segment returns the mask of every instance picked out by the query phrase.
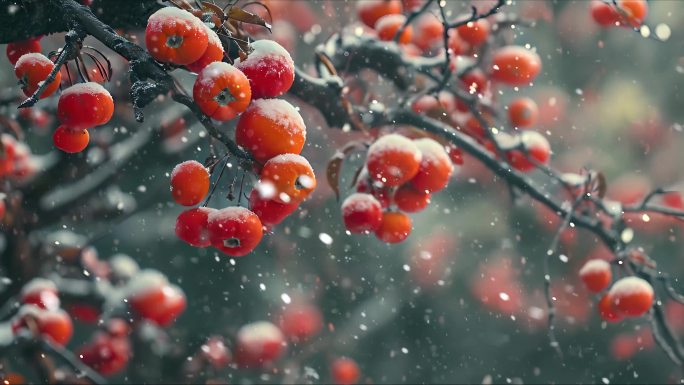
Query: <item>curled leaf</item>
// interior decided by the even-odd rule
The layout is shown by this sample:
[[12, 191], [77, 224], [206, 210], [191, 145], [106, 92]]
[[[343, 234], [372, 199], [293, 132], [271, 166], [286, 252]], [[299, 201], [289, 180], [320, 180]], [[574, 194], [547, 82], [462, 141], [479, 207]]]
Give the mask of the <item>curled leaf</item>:
[[[365, 147], [364, 142], [353, 141], [346, 144], [341, 150], [337, 150], [328, 162], [326, 173], [327, 180], [330, 187], [335, 192], [336, 198], [339, 202], [339, 177], [343, 162], [347, 155], [353, 151], [356, 147]], [[358, 171], [357, 174], [354, 179], [358, 179]]]
[[245, 23], [259, 25], [264, 27], [271, 31], [271, 24], [265, 21], [264, 19], [257, 15], [237, 7], [233, 7], [229, 9], [227, 17], [230, 19], [239, 21]]

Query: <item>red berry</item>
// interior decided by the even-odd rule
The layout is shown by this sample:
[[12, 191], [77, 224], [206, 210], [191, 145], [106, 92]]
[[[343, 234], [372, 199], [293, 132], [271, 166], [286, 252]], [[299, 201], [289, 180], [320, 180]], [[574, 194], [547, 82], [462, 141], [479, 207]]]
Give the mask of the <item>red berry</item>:
[[109, 92], [100, 84], [93, 82], [75, 84], [63, 91], [59, 99], [57, 113], [59, 120], [65, 125], [73, 129], [86, 129], [105, 124], [113, 117], [114, 105], [113, 99]]
[[302, 303], [288, 305], [279, 316], [279, 324], [282, 331], [288, 337], [297, 341], [303, 341], [319, 333], [323, 327], [323, 318], [318, 308], [314, 305]]
[[263, 234], [262, 224], [256, 214], [246, 208], [240, 207], [229, 207], [210, 213], [208, 219], [208, 227], [210, 239], [213, 246], [230, 256], [238, 257], [243, 256], [251, 252], [259, 243]]
[[380, 226], [374, 231], [377, 238], [387, 243], [398, 243], [404, 241], [410, 233], [412, 228], [412, 220], [406, 215], [399, 212], [385, 212], [383, 215], [383, 219]]
[[525, 128], [535, 125], [539, 115], [539, 111], [536, 103], [530, 98], [523, 97], [516, 99], [509, 104], [508, 111], [509, 120], [514, 127]]
[[114, 337], [102, 332], [98, 332], [94, 337], [92, 341], [80, 349], [78, 355], [83, 363], [91, 367], [101, 374], [107, 376], [115, 374], [125, 369], [131, 355], [131, 348], [130, 343], [127, 337]]
[[430, 194], [424, 190], [419, 190], [410, 185], [403, 185], [397, 189], [393, 197], [395, 203], [399, 209], [405, 212], [414, 213], [423, 210], [430, 202]]
[[334, 360], [331, 365], [331, 376], [334, 383], [341, 385], [350, 385], [358, 383], [360, 376], [360, 370], [356, 362], [350, 358], [342, 357]]
[[[621, 20], [626, 18], [626, 22], [635, 28], [640, 27], [648, 12], [648, 4], [646, 0], [617, 0], [618, 7], [622, 10], [623, 13], [618, 12], [620, 15]], [[624, 12], [625, 16], [622, 16]]]
[[496, 51], [493, 56], [492, 63], [493, 70], [491, 74], [492, 79], [510, 86], [524, 86], [534, 81], [541, 70], [541, 60], [538, 54], [523, 47], [519, 46], [506, 46]]
[[[19, 80], [22, 90], [27, 97], [32, 96], [35, 91], [39, 88], [41, 83], [45, 81], [54, 67], [54, 63], [47, 57], [39, 53], [29, 53], [21, 56], [15, 64], [15, 75]], [[48, 97], [56, 91], [61, 82], [61, 75], [58, 71], [55, 78], [44, 90], [40, 96], [41, 99]]]
[[203, 113], [214, 119], [221, 121], [227, 121], [232, 119], [247, 109], [253, 95], [248, 80], [244, 73], [235, 67], [225, 62], [216, 61], [206, 66], [199, 74], [193, 86], [193, 96], [195, 103], [199, 106]]
[[382, 207], [380, 203], [376, 198], [369, 194], [363, 193], [355, 193], [346, 198], [341, 207], [342, 214], [344, 223], [347, 230], [353, 233], [363, 233], [375, 231], [381, 225], [382, 219]]
[[149, 17], [146, 28], [145, 39], [148, 50], [153, 58], [159, 61], [179, 65], [188, 65], [200, 59], [207, 49], [208, 43], [208, 37], [205, 26], [202, 21], [189, 12], [175, 7], [165, 7], [157, 11]]
[[444, 27], [441, 21], [436, 16], [431, 13], [425, 13], [417, 18], [414, 24], [413, 39], [413, 43], [423, 50], [425, 51], [439, 44], [443, 39]]
[[89, 132], [84, 129], [73, 129], [64, 125], [60, 125], [55, 131], [53, 135], [53, 142], [56, 148], [68, 153], [77, 153], [83, 151], [88, 146], [89, 140]]
[[622, 321], [623, 317], [615, 308], [612, 299], [609, 294], [604, 294], [601, 298], [598, 304], [599, 313], [602, 319], [608, 322], [617, 322]]
[[12, 330], [16, 333], [20, 330], [28, 327], [28, 322], [34, 322], [37, 327], [37, 332], [43, 337], [49, 338], [56, 343], [60, 345], [66, 345], [69, 341], [73, 333], [73, 325], [71, 319], [67, 313], [61, 309], [53, 310], [45, 310], [33, 305], [24, 305], [19, 311], [16, 317], [12, 323]]
[[367, 26], [373, 28], [378, 20], [385, 15], [394, 14], [400, 14], [402, 10], [402, 3], [398, 0], [361, 0], [356, 3], [356, 8], [359, 19]]
[[224, 51], [222, 43], [220, 39], [216, 33], [205, 25], [205, 29], [208, 37], [208, 44], [206, 49], [202, 56], [196, 61], [191, 63], [186, 66], [189, 70], [198, 73], [210, 64], [214, 62], [219, 62], [223, 60], [224, 55]]
[[241, 367], [245, 367], [249, 368], [266, 366], [279, 358], [285, 350], [285, 340], [283, 334], [280, 329], [271, 323], [266, 321], [260, 321], [245, 325], [238, 330], [236, 338], [236, 345], [235, 356], [237, 364]]
[[450, 158], [443, 146], [434, 140], [429, 138], [423, 138], [414, 140], [415, 145], [421, 153], [421, 160], [418, 172], [411, 180], [410, 182], [415, 189], [421, 191], [427, 191], [431, 193], [442, 189], [446, 186], [454, 168]]
[[192, 206], [201, 202], [206, 196], [209, 190], [210, 184], [210, 176], [208, 170], [200, 163], [194, 160], [190, 160], [179, 164], [172, 170], [170, 182], [172, 196], [177, 203], [186, 206]]
[[468, 22], [466, 25], [461, 26], [457, 28], [458, 34], [461, 38], [463, 40], [472, 46], [478, 46], [485, 42], [489, 35], [490, 26], [488, 21], [485, 19], [480, 19], [480, 20]]
[[[299, 203], [295, 201], [291, 201], [290, 203], [281, 203], [273, 199], [271, 194], [264, 194], [259, 192], [264, 189], [260, 187], [252, 190], [249, 199], [249, 209], [255, 213], [259, 218], [262, 224], [271, 226], [279, 224], [281, 222], [298, 208]], [[271, 195], [270, 199], [261, 195]]]
[[611, 4], [609, 4], [601, 0], [592, 0], [590, 6], [592, 18], [601, 26], [605, 27], [614, 26], [619, 22], [620, 16]]
[[178, 238], [195, 247], [207, 247], [211, 245], [208, 228], [208, 217], [210, 213], [216, 211], [216, 209], [205, 207], [199, 207], [187, 210], [186, 210], [179, 215], [176, 222], [175, 231]]
[[280, 203], [286, 204], [293, 202], [301, 202], [315, 189], [317, 182], [312, 167], [304, 157], [294, 154], [282, 154], [274, 157], [267, 161], [260, 173], [259, 189], [273, 189], [273, 194], [272, 199]]
[[127, 296], [128, 302], [131, 307], [141, 318], [163, 327], [168, 325], [172, 322], [185, 310], [186, 304], [186, 299], [184, 293], [179, 287], [169, 284], [165, 277], [156, 271], [149, 270], [138, 273], [127, 285]]
[[579, 272], [580, 279], [584, 282], [585, 286], [591, 291], [597, 293], [602, 291], [610, 285], [612, 278], [611, 266], [607, 261], [600, 259], [591, 259], [585, 263]]
[[298, 154], [302, 151], [306, 138], [306, 128], [300, 113], [288, 102], [281, 99], [260, 99], [254, 100], [241, 116], [236, 127], [236, 143], [251, 152], [258, 162], [263, 163], [280, 154]]
[[8, 59], [12, 65], [15, 65], [19, 58], [25, 54], [32, 53], [41, 53], [41, 46], [39, 40], [34, 38], [23, 41], [12, 42], [8, 44], [7, 43], [6, 52]]
[[523, 131], [519, 138], [524, 149], [525, 150], [512, 150], [507, 153], [508, 160], [512, 167], [518, 170], [525, 172], [530, 171], [536, 168], [535, 161], [542, 164], [546, 164], [550, 157], [551, 150], [547, 139], [542, 135], [535, 131]]
[[654, 292], [652, 286], [646, 281], [637, 277], [626, 277], [620, 279], [614, 283], [608, 294], [611, 299], [614, 309], [622, 315], [637, 317], [646, 313], [652, 306], [654, 298]]
[[372, 195], [380, 204], [383, 209], [389, 207], [391, 203], [391, 189], [387, 187], [377, 186], [382, 183], [378, 182], [370, 182], [367, 171], [364, 168], [364, 170], [359, 177], [356, 187], [356, 192], [361, 193], [367, 193]]
[[[375, 27], [379, 39], [385, 41], [393, 41], [394, 37], [399, 30], [406, 22], [406, 16], [399, 14], [390, 14], [384, 16], [377, 20]], [[411, 42], [412, 34], [412, 28], [409, 24], [403, 31], [398, 40], [398, 44], [407, 44]]]
[[470, 71], [465, 74], [460, 78], [463, 83], [463, 89], [471, 94], [483, 94], [487, 91], [488, 87], [488, 81], [484, 73], [479, 69], [475, 69]]
[[406, 137], [396, 134], [390, 134], [380, 138], [369, 148], [367, 156], [366, 164], [370, 177], [375, 180], [381, 182], [386, 186], [398, 186], [407, 182], [413, 178], [418, 172], [421, 160], [421, 154], [415, 143]]
[[41, 278], [35, 278], [26, 284], [25, 284], [21, 291], [21, 302], [24, 304], [30, 304], [35, 305], [43, 309], [52, 310], [59, 309], [60, 305], [57, 288], [53, 282], [49, 280]]
[[289, 53], [280, 45], [274, 41], [270, 40], [258, 40], [251, 44], [252, 52], [250, 52], [245, 60], [236, 60], [236, 67], [243, 71], [249, 81], [251, 88], [253, 99], [266, 98], [271, 98], [279, 96], [288, 91], [294, 82], [294, 63]]

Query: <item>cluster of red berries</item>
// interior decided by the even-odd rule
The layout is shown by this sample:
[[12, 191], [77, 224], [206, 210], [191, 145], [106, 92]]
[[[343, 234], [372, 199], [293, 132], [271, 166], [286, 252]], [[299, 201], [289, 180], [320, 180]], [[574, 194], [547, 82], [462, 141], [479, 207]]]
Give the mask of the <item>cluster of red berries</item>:
[[64, 345], [68, 343], [73, 333], [73, 326], [71, 318], [65, 311], [60, 308], [60, 302], [57, 289], [53, 282], [45, 279], [38, 278], [31, 281], [24, 286], [20, 294], [20, 301], [22, 305], [18, 312], [11, 321], [12, 330], [15, 334], [26, 331], [42, 337], [48, 338], [55, 343], [60, 345]]
[[[263, 227], [276, 225], [294, 211], [316, 186], [316, 179], [312, 168], [306, 159], [300, 155], [306, 139], [306, 127], [296, 108], [283, 99], [274, 99], [288, 91], [294, 80], [294, 64], [288, 52], [276, 42], [269, 40], [260, 40], [252, 43], [248, 55], [237, 60], [234, 66], [223, 62], [223, 50], [220, 40], [199, 18], [187, 11], [167, 6], [156, 12], [147, 20], [146, 39], [148, 50], [156, 60], [186, 67], [198, 73], [193, 89], [193, 100], [205, 114], [215, 120], [226, 121], [240, 116], [236, 129], [236, 143], [247, 150], [261, 167], [259, 183], [250, 194], [249, 209], [238, 207], [228, 207], [220, 210], [204, 207], [190, 209], [177, 216], [176, 233], [180, 239], [196, 247], [212, 246], [231, 256], [243, 256], [251, 252], [259, 243], [263, 234]], [[206, 168], [196, 161], [188, 161], [178, 165], [171, 174], [172, 194], [177, 203], [187, 206], [197, 205], [207, 196], [210, 185], [210, 176]]]
[[608, 292], [602, 295], [598, 303], [599, 313], [604, 320], [611, 322], [617, 322], [627, 317], [640, 317], [650, 310], [654, 300], [654, 290], [650, 283], [643, 279], [633, 276], [621, 278], [611, 285], [612, 281], [612, 272], [610, 263], [601, 259], [591, 259], [585, 263], [579, 272], [579, 276], [589, 291], [599, 294], [609, 288]]
[[[89, 128], [105, 124], [111, 119], [114, 109], [113, 99], [107, 90], [99, 84], [94, 82], [76, 84], [68, 88], [61, 94], [58, 104], [58, 116], [62, 124], [55, 131], [53, 135], [54, 146], [65, 152], [74, 153], [83, 151], [89, 143]], [[40, 53], [41, 46], [37, 38], [27, 41], [9, 44], [7, 48], [7, 55], [9, 59], [15, 66], [15, 74], [25, 95], [32, 96], [46, 79], [54, 68], [54, 63], [47, 57]], [[41, 99], [50, 96], [57, 90], [61, 83], [61, 72], [57, 72], [54, 80], [46, 86], [40, 96]]]
[[[264, 368], [270, 366], [284, 355], [289, 343], [297, 344], [308, 341], [323, 330], [323, 319], [319, 309], [314, 305], [304, 302], [298, 302], [287, 305], [277, 317], [277, 324], [267, 321], [258, 321], [247, 324], [238, 329], [234, 339], [234, 346], [232, 352], [222, 337], [214, 336], [209, 338], [189, 365], [189, 370], [200, 371], [206, 363], [216, 370], [222, 369], [234, 362], [239, 368], [248, 369]], [[344, 357], [333, 359], [330, 369], [332, 383], [339, 384], [356, 384], [360, 377], [360, 369], [354, 360]]]
[[[342, 203], [342, 214], [345, 226], [350, 233], [363, 233], [374, 232], [378, 239], [388, 243], [397, 243], [406, 239], [412, 230], [412, 220], [404, 213], [413, 213], [423, 210], [430, 202], [431, 194], [445, 188], [455, 168], [445, 146], [430, 138], [421, 138], [412, 140], [399, 134], [390, 134], [381, 137], [369, 147], [364, 170], [360, 174], [356, 187], [357, 193], [351, 195]], [[394, 204], [399, 211], [388, 210]]]
[[597, 0], [592, 0], [590, 6], [591, 15], [596, 23], [603, 27], [618, 26], [624, 26], [630, 28], [639, 28], [642, 24], [648, 13], [648, 4], [646, 0], [618, 0], [614, 3]]
[[125, 369], [129, 361], [132, 352], [131, 343], [129, 338], [130, 328], [127, 322], [121, 319], [114, 318], [107, 321], [103, 330], [97, 331], [89, 342], [81, 347], [78, 351], [78, 355], [81, 361], [101, 374], [107, 376], [115, 374]]

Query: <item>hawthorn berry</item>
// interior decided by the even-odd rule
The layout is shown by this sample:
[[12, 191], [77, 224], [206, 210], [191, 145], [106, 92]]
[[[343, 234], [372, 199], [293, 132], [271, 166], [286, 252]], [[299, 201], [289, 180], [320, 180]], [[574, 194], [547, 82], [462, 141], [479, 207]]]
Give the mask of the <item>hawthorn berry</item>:
[[62, 125], [57, 128], [53, 134], [53, 144], [59, 149], [67, 153], [77, 153], [83, 151], [88, 146], [89, 140], [89, 132], [85, 129], [73, 129], [65, 125]]
[[93, 82], [86, 82], [73, 85], [62, 92], [59, 99], [57, 109], [57, 115], [62, 124], [74, 130], [79, 129], [88, 129], [97, 126], [106, 124], [112, 118], [114, 109], [114, 103], [111, 94], [100, 84]]
[[486, 76], [481, 70], [476, 68], [468, 72], [460, 77], [461, 82], [462, 80], [464, 90], [469, 93], [472, 94], [482, 95], [487, 91], [488, 87], [488, 81]]
[[363, 233], [375, 231], [381, 224], [383, 216], [381, 203], [372, 195], [365, 193], [354, 193], [345, 199], [341, 207], [344, 224], [347, 230], [353, 233]]
[[389, 207], [391, 203], [392, 193], [390, 188], [381, 186], [375, 186], [382, 183], [378, 182], [369, 181], [368, 172], [364, 169], [358, 179], [356, 186], [356, 193], [367, 193], [373, 196], [380, 204], [383, 209]]
[[155, 323], [163, 327], [168, 325], [172, 322], [185, 310], [186, 304], [186, 299], [184, 293], [178, 286], [170, 284], [164, 275], [154, 270], [145, 270], [140, 272], [129, 281], [126, 286], [127, 300], [132, 310], [138, 314], [142, 319]]
[[334, 383], [340, 385], [350, 385], [357, 384], [360, 378], [360, 370], [356, 362], [349, 358], [341, 357], [334, 360], [331, 365], [331, 376]]
[[175, 232], [178, 238], [191, 245], [197, 247], [207, 247], [211, 245], [208, 228], [208, 217], [210, 213], [216, 211], [216, 209], [205, 207], [199, 207], [197, 208], [189, 209], [182, 212], [177, 218], [175, 228]]
[[596, 23], [603, 27], [615, 26], [620, 20], [620, 16], [610, 3], [609, 4], [601, 0], [592, 0], [590, 4], [590, 10], [592, 17]]
[[266, 98], [273, 98], [281, 95], [288, 91], [294, 82], [294, 62], [288, 52], [281, 45], [274, 41], [270, 40], [258, 40], [250, 44], [252, 50], [244, 60], [240, 59], [236, 60], [235, 66], [243, 72], [249, 80], [253, 98], [255, 99]]
[[443, 40], [444, 26], [440, 20], [436, 16], [431, 13], [425, 13], [417, 18], [414, 24], [412, 42], [424, 51], [426, 51], [438, 44]]
[[216, 120], [223, 121], [227, 121], [234, 118], [239, 114], [246, 110], [250, 103], [252, 97], [252, 93], [249, 82], [244, 73], [235, 67], [225, 62], [216, 61], [206, 66], [199, 74], [193, 86], [193, 96], [194, 100], [201, 110], [205, 114]]
[[258, 187], [252, 190], [249, 197], [249, 209], [258, 216], [262, 224], [271, 226], [279, 224], [281, 222], [298, 208], [298, 202], [294, 201], [287, 203], [281, 203], [272, 198], [275, 194], [275, 190], [271, 193], [266, 191], [262, 192], [263, 188]]
[[196, 17], [189, 12], [179, 8], [171, 7], [164, 7], [152, 14], [148, 20], [145, 35], [146, 46], [152, 57], [158, 61], [178, 65], [187, 65], [195, 62], [203, 56], [209, 44], [209, 40], [205, 25]]
[[491, 79], [510, 86], [525, 86], [532, 82], [540, 72], [542, 64], [538, 54], [521, 46], [506, 46], [494, 52], [492, 60], [492, 69]]
[[171, 192], [174, 200], [179, 204], [186, 206], [192, 206], [201, 202], [206, 196], [209, 190], [210, 184], [210, 176], [208, 170], [200, 163], [194, 160], [189, 160], [176, 165], [171, 173], [170, 184]]
[[585, 263], [579, 272], [580, 278], [588, 289], [593, 292], [597, 293], [602, 291], [610, 285], [612, 278], [611, 266], [607, 261], [600, 259], [591, 259]]
[[633, 28], [637, 28], [641, 26], [648, 12], [648, 4], [646, 0], [617, 0], [617, 6], [622, 12], [617, 11], [621, 19], [626, 18], [627, 23]]
[[229, 256], [238, 257], [243, 256], [251, 252], [259, 243], [263, 234], [262, 224], [258, 216], [248, 209], [241, 207], [228, 207], [216, 211], [209, 214], [208, 221], [208, 225], [209, 235], [212, 245]]
[[51, 310], [43, 309], [33, 305], [23, 305], [12, 322], [12, 329], [15, 334], [24, 329], [30, 329], [29, 323], [34, 323], [40, 336], [49, 338], [56, 343], [60, 345], [66, 345], [69, 341], [73, 333], [73, 325], [71, 319], [67, 313], [60, 309]]
[[387, 243], [398, 243], [404, 241], [410, 233], [412, 229], [412, 220], [406, 215], [399, 212], [384, 212], [381, 224], [375, 231], [375, 234], [377, 238]]
[[272, 323], [265, 321], [259, 321], [242, 326], [237, 332], [236, 339], [235, 358], [238, 366], [248, 368], [263, 367], [275, 361], [283, 354], [286, 344], [284, 336], [280, 329]]
[[316, 179], [312, 168], [308, 161], [304, 157], [294, 154], [282, 154], [274, 157], [267, 161], [260, 173], [260, 185], [272, 186], [274, 190], [274, 194], [272, 199], [280, 203], [301, 202], [316, 188]]
[[508, 107], [508, 116], [511, 123], [514, 127], [525, 128], [535, 125], [538, 119], [539, 111], [537, 104], [531, 98], [523, 97], [513, 100]]
[[[447, 47], [451, 52], [452, 54], [457, 55], [461, 55], [467, 52], [469, 48], [468, 44], [460, 37], [456, 29], [451, 29], [448, 33]], [[450, 70], [454, 71], [456, 68], [455, 66]]]
[[431, 193], [442, 189], [446, 186], [454, 168], [450, 158], [445, 149], [441, 144], [434, 140], [429, 138], [423, 138], [414, 140], [415, 145], [421, 153], [421, 159], [419, 169], [415, 176], [410, 181], [411, 185], [417, 190], [422, 191], [427, 191]]
[[289, 338], [298, 341], [303, 341], [319, 333], [323, 327], [323, 318], [319, 309], [314, 305], [306, 303], [293, 303], [285, 308], [279, 316], [279, 323], [281, 331]]
[[403, 136], [396, 134], [389, 134], [380, 138], [369, 147], [367, 156], [366, 165], [369, 174], [371, 178], [382, 183], [386, 186], [398, 186], [409, 181], [418, 173], [422, 156], [419, 149], [413, 141]]
[[371, 28], [373, 28], [381, 17], [392, 14], [400, 14], [402, 11], [402, 3], [398, 0], [361, 0], [356, 3], [356, 9], [359, 19], [366, 25]]
[[614, 283], [608, 293], [614, 308], [619, 313], [628, 316], [637, 317], [646, 313], [652, 306], [654, 298], [654, 293], [653, 288], [646, 280], [636, 277], [626, 277], [620, 279]]
[[393, 198], [395, 203], [399, 209], [405, 212], [412, 213], [418, 212], [424, 209], [430, 202], [431, 195], [425, 190], [420, 190], [408, 184], [399, 187], [395, 192]]
[[460, 38], [467, 43], [472, 46], [476, 47], [480, 45], [486, 41], [489, 36], [490, 24], [486, 19], [479, 19], [481, 20], [471, 21], [466, 24], [461, 26], [456, 29]]
[[[33, 96], [32, 95], [48, 77], [54, 67], [54, 63], [47, 57], [39, 53], [28, 53], [21, 56], [17, 61], [15, 65], [15, 75], [19, 80], [22, 90], [27, 97]], [[61, 74], [58, 72], [53, 80], [44, 90], [40, 96], [40, 100], [54, 94], [61, 82]]]
[[515, 169], [525, 172], [531, 171], [536, 168], [535, 162], [543, 164], [547, 163], [550, 157], [551, 150], [547, 139], [541, 134], [535, 131], [524, 131], [519, 135], [520, 143], [523, 148], [522, 150], [512, 150], [507, 152], [507, 157], [510, 164]]
[[6, 204], [4, 199], [0, 199], [0, 222], [4, 219], [6, 212]]
[[260, 99], [254, 100], [241, 116], [236, 127], [236, 143], [250, 152], [258, 162], [263, 163], [280, 154], [300, 154], [306, 139], [306, 128], [300, 113], [288, 102], [281, 99]]
[[[379, 39], [385, 41], [392, 41], [399, 30], [406, 22], [406, 16], [399, 14], [387, 14], [376, 21], [375, 28]], [[411, 42], [413, 31], [412, 33], [412, 28], [409, 24], [401, 34], [398, 40], [398, 44], [407, 44]]]
[[206, 49], [202, 56], [197, 60], [185, 66], [190, 70], [194, 72], [199, 73], [210, 64], [214, 62], [219, 62], [223, 60], [224, 54], [223, 44], [216, 33], [205, 25], [205, 29], [208, 37], [208, 44]]
[[30, 53], [41, 53], [41, 45], [38, 38], [33, 38], [24, 41], [20, 41], [8, 43], [6, 48], [6, 52], [8, 59], [12, 65], [15, 65], [19, 58], [24, 55]]
[[59, 309], [60, 305], [60, 301], [58, 295], [58, 291], [56, 286], [52, 281], [41, 278], [35, 278], [28, 282], [22, 289], [20, 295], [20, 299], [23, 304], [29, 304], [37, 306], [42, 309], [53, 310]]
[[74, 320], [90, 324], [97, 324], [101, 316], [100, 311], [95, 307], [91, 305], [85, 304], [74, 303], [66, 305], [66, 310], [68, 313]]
[[451, 145], [447, 145], [446, 150], [453, 165], [463, 165], [464, 161], [463, 158], [463, 154], [462, 150], [461, 150], [455, 146], [450, 144]]
[[125, 369], [128, 363], [131, 352], [130, 342], [127, 337], [115, 336], [102, 332], [97, 332], [92, 341], [85, 345], [79, 350], [78, 355], [82, 362], [91, 367], [101, 374], [107, 376], [115, 374]]

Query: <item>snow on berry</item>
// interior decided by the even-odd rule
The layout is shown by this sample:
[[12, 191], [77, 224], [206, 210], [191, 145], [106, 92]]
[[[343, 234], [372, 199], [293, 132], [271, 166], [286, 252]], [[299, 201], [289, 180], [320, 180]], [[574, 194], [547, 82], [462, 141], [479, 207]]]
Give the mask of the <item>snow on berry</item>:
[[289, 90], [294, 81], [294, 63], [289, 53], [279, 44], [271, 40], [258, 40], [251, 44], [252, 50], [245, 60], [238, 59], [235, 64], [237, 68], [241, 69], [249, 79], [252, 92], [254, 98], [270, 98], [280, 96]]

